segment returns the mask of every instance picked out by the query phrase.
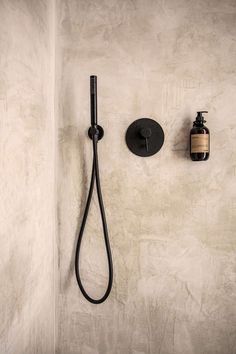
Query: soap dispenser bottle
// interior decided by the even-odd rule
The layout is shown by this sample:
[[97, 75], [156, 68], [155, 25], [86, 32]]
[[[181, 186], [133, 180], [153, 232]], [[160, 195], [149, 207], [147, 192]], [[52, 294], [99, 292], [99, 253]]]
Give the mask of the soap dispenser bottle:
[[203, 113], [209, 113], [206, 111], [198, 111], [196, 119], [193, 123], [193, 127], [190, 132], [190, 156], [193, 161], [205, 161], [209, 158], [210, 146], [210, 134], [209, 129], [203, 124], [207, 121], [204, 120]]

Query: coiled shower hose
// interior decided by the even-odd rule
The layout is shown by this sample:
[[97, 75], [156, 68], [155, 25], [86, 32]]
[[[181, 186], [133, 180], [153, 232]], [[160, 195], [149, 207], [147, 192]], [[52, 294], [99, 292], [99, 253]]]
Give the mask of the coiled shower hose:
[[[83, 217], [79, 233], [78, 238], [76, 249], [75, 262], [75, 270], [77, 282], [80, 289], [84, 297], [90, 302], [94, 304], [99, 304], [105, 301], [109, 295], [111, 291], [113, 279], [113, 267], [111, 250], [109, 240], [108, 231], [105, 213], [100, 182], [98, 157], [97, 146], [100, 131], [99, 130], [100, 126], [97, 126], [96, 111], [96, 76], [90, 77], [91, 88], [91, 109], [93, 106], [94, 110], [91, 110], [91, 118], [93, 115], [92, 124], [90, 131], [90, 137], [92, 138], [93, 148], [93, 162], [92, 169], [90, 186], [87, 200]], [[82, 283], [80, 275], [80, 264], [79, 266], [81, 244], [88, 215], [94, 188], [95, 180], [97, 190], [98, 200], [101, 216], [105, 244], [107, 256], [109, 276], [107, 288], [103, 296], [98, 299], [94, 299], [88, 295]]]

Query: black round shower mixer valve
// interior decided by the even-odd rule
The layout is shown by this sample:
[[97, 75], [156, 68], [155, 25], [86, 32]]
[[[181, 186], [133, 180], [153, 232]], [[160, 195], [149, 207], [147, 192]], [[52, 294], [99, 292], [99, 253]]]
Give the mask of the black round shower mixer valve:
[[126, 134], [126, 143], [131, 152], [137, 155], [142, 157], [146, 157], [151, 156], [157, 153], [161, 148], [164, 142], [164, 132], [162, 128], [159, 123], [152, 119], [148, 118], [142, 118], [134, 121], [128, 128]]

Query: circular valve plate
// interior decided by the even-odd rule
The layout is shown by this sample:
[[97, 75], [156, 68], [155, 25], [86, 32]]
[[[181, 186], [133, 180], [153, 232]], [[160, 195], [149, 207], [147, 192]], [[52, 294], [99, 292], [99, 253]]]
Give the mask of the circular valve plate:
[[[142, 118], [133, 122], [128, 128], [126, 134], [126, 141], [127, 145], [131, 152], [137, 155], [142, 157], [146, 157], [151, 156], [157, 153], [161, 148], [164, 142], [164, 132], [162, 128], [155, 120], [148, 118]], [[148, 138], [145, 138], [143, 132], [146, 131], [152, 131]]]

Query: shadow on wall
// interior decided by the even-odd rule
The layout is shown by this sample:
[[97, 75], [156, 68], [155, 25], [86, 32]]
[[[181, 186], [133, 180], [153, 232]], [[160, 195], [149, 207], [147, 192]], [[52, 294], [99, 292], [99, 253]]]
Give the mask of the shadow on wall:
[[[78, 174], [80, 177], [80, 183], [84, 186], [88, 186], [88, 177], [86, 173], [86, 161], [84, 149], [84, 145], [82, 135], [77, 134], [78, 127], [72, 126], [66, 126], [61, 132], [60, 137], [60, 141], [62, 153], [62, 157], [64, 155], [66, 160], [71, 151], [67, 151], [67, 149], [71, 149], [71, 144], [74, 144], [72, 149], [76, 154], [76, 159], [72, 157], [69, 162], [63, 162], [63, 166], [68, 166], [68, 176], [72, 175], [71, 174], [71, 169], [73, 165], [77, 166]], [[79, 230], [83, 215], [84, 210], [84, 206], [86, 202], [87, 192], [87, 188], [82, 188], [81, 195], [75, 195], [74, 199], [80, 201], [78, 208], [79, 209], [78, 214], [77, 224], [71, 256], [67, 275], [63, 284], [63, 290], [67, 290], [70, 284], [71, 280], [74, 275], [74, 270], [75, 254], [77, 241]], [[68, 188], [73, 188], [68, 181]], [[71, 196], [72, 191], [67, 195]], [[59, 222], [61, 217], [59, 212]], [[66, 204], [71, 206], [71, 203]]]
[[[86, 173], [87, 169], [86, 163], [84, 137], [87, 133], [79, 134], [78, 129], [78, 123], [79, 119], [78, 114], [75, 110], [76, 104], [75, 105], [76, 100], [75, 93], [72, 87], [68, 86], [65, 90], [63, 97], [66, 115], [61, 117], [61, 121], [63, 127], [60, 131], [59, 140], [59, 145], [62, 169], [64, 172], [65, 183], [67, 184], [67, 194], [60, 197], [68, 199], [66, 202], [67, 207], [67, 211], [66, 215], [60, 213], [60, 203], [58, 207], [58, 216], [59, 226], [62, 222], [62, 217], [69, 217], [72, 208], [76, 207], [76, 214], [78, 215], [76, 231], [75, 232], [73, 247], [68, 270], [63, 285], [62, 283], [63, 290], [69, 289], [68, 288], [74, 275], [74, 264], [76, 247], [79, 229], [82, 220], [85, 202], [86, 202], [87, 188], [78, 189], [75, 189], [75, 185], [71, 179], [71, 176], [75, 176], [76, 180], [76, 186], [82, 185], [84, 186], [88, 186], [88, 178]], [[60, 239], [59, 241], [59, 248], [62, 247]], [[79, 94], [77, 90], [76, 95]]]
[[180, 129], [176, 135], [176, 138], [174, 139], [173, 148], [172, 150], [176, 156], [176, 157], [181, 159], [185, 159], [189, 157], [189, 137], [190, 131], [192, 127], [192, 120], [190, 117], [186, 117], [184, 120]]

